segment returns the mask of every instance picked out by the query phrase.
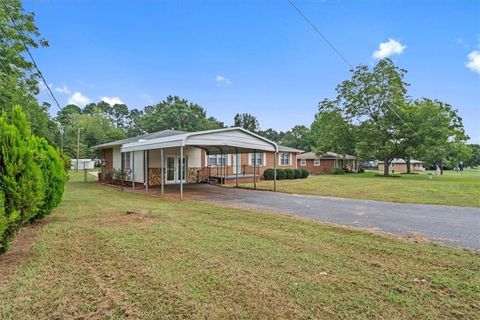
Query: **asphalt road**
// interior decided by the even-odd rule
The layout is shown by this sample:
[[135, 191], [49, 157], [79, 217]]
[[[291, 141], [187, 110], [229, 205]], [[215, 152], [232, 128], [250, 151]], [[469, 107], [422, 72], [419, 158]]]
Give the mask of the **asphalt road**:
[[448, 246], [480, 249], [480, 208], [474, 208], [434, 205], [406, 204], [376, 201], [289, 194], [255, 190], [224, 188], [208, 185], [197, 185], [193, 197], [197, 199], [216, 202], [220, 204], [261, 210], [281, 212], [345, 226], [374, 229], [402, 236], [420, 235], [431, 240]]

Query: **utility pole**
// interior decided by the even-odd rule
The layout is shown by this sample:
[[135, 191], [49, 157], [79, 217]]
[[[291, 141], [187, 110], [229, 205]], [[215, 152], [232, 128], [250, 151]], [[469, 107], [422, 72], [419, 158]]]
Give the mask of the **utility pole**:
[[77, 146], [76, 163], [76, 172], [78, 172], [79, 166], [79, 160], [80, 144], [80, 126], [77, 130]]
[[60, 126], [60, 144], [61, 148], [60, 146], [62, 157], [64, 153], [64, 127], [62, 126]]

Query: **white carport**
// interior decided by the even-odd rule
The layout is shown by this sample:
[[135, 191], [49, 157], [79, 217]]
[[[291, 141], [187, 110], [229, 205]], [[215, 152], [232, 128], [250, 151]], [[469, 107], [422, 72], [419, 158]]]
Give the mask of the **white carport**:
[[[164, 161], [164, 149], [179, 148], [181, 163], [180, 178], [180, 198], [183, 199], [183, 183], [186, 172], [186, 168], [184, 154], [185, 147], [194, 147], [202, 149], [209, 155], [222, 155], [229, 154], [254, 153], [255, 157], [257, 152], [272, 152], [275, 154], [274, 167], [274, 190], [276, 190], [276, 167], [278, 150], [278, 146], [274, 142], [241, 128], [235, 127], [229, 128], [197, 132], [180, 134], [176, 135], [152, 139], [138, 141], [122, 145], [121, 152], [132, 152], [135, 159], [135, 152], [143, 153], [143, 158], [146, 163], [149, 150], [160, 150], [161, 172], [161, 193], [164, 194], [164, 179], [163, 175]], [[254, 188], [256, 186], [256, 177], [254, 176]], [[144, 177], [146, 165], [143, 165]], [[237, 187], [238, 185], [238, 172], [237, 174]], [[257, 174], [254, 167], [254, 175]], [[148, 188], [148, 182], [144, 185]]]

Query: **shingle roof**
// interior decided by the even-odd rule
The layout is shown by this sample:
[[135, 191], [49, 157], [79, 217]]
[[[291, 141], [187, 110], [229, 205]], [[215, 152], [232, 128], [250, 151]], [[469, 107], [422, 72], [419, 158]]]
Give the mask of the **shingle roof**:
[[124, 144], [136, 142], [142, 140], [147, 140], [171, 136], [182, 134], [186, 133], [185, 132], [176, 130], [164, 130], [158, 132], [150, 133], [138, 136], [114, 141], [98, 145], [93, 147], [94, 148], [102, 149], [116, 146], [120, 146]]
[[297, 153], [301, 153], [304, 151], [302, 150], [301, 150], [294, 148], [286, 146], [281, 145], [277, 145], [278, 147], [278, 151], [281, 152], [288, 152]]
[[[343, 155], [332, 152], [327, 152], [318, 156], [313, 152], [307, 152], [298, 156], [297, 159], [304, 159], [308, 160], [317, 159], [344, 159]], [[345, 159], [350, 160], [355, 160], [358, 158], [357, 157], [350, 155], [345, 155]]]

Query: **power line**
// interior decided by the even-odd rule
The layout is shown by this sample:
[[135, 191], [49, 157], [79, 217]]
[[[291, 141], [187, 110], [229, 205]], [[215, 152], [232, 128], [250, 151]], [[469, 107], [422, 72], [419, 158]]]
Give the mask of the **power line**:
[[46, 80], [38, 66], [25, 41], [21, 32], [17, 26], [15, 20], [11, 14], [9, 10], [7, 5], [5, 4], [4, 0], [1, 0], [3, 6], [12, 23], [14, 28], [18, 34], [22, 43], [30, 58], [31, 59], [34, 66], [40, 76], [50, 95], [55, 102], [59, 109], [62, 110], [62, 108], [59, 103], [49, 86]]
[[[354, 68], [353, 66], [337, 48], [329, 41], [326, 37], [315, 25], [293, 2], [292, 0], [287, 0], [291, 5], [300, 15], [320, 36], [335, 53], [340, 57], [342, 61], [346, 64], [353, 70]], [[406, 125], [416, 134], [418, 134], [410, 125], [410, 124], [405, 121], [398, 113], [387, 105], [388, 108]]]
[[323, 34], [311, 21], [291, 0], [287, 0], [291, 5], [303, 18], [320, 36], [335, 53], [352, 69], [354, 68], [353, 66], [341, 53]]

